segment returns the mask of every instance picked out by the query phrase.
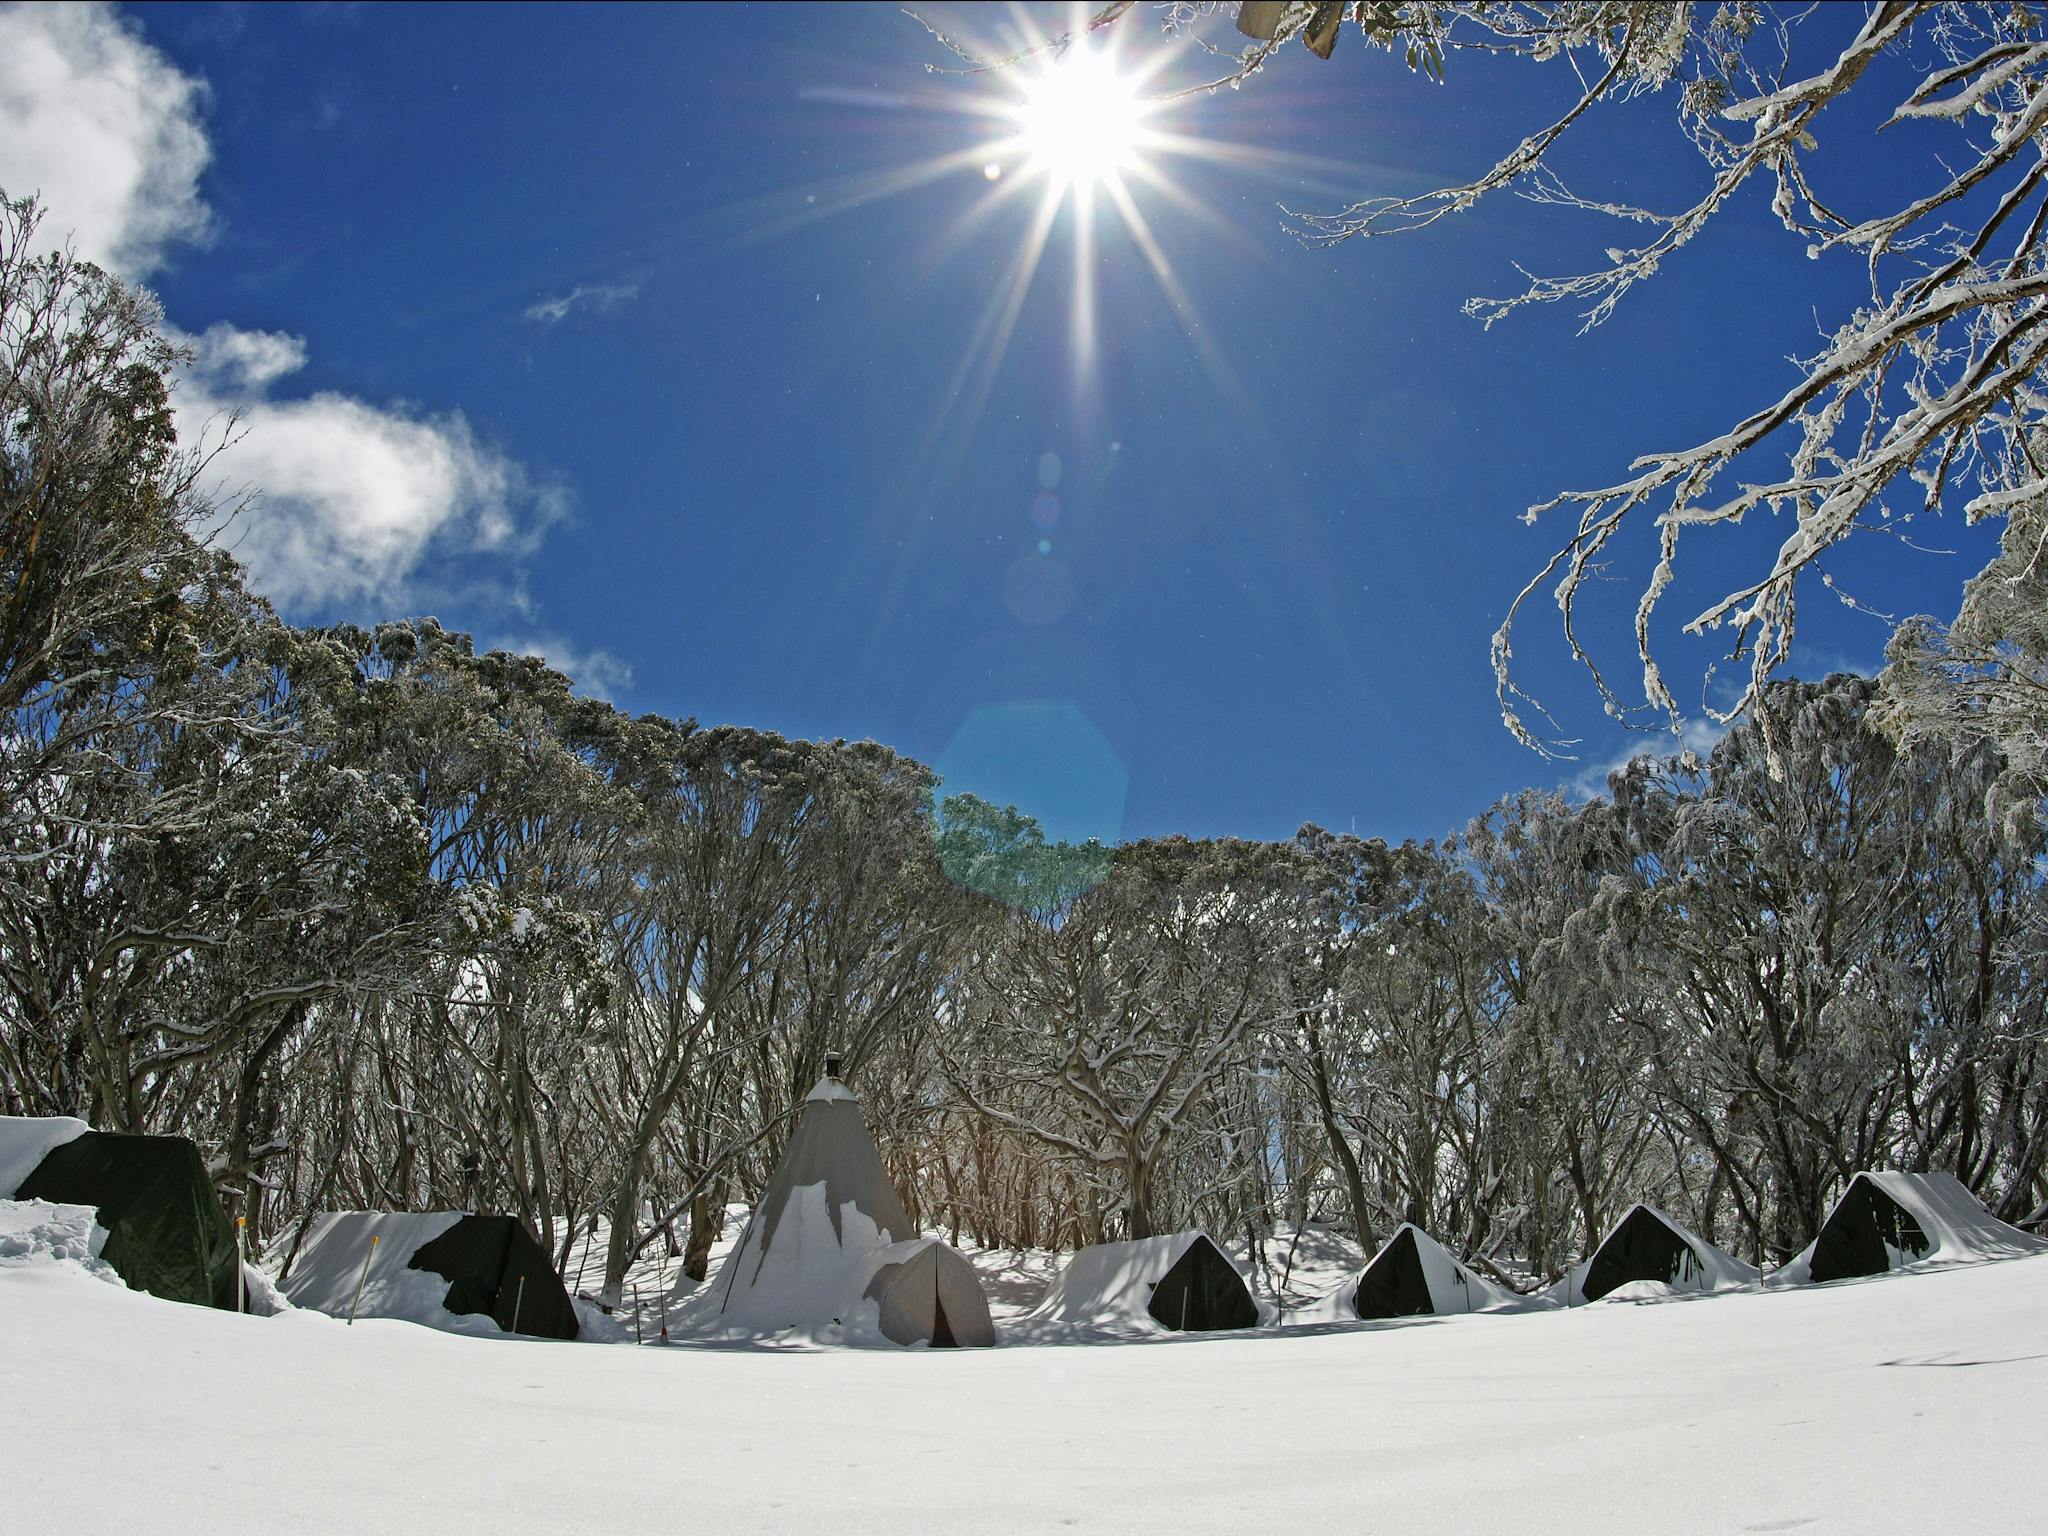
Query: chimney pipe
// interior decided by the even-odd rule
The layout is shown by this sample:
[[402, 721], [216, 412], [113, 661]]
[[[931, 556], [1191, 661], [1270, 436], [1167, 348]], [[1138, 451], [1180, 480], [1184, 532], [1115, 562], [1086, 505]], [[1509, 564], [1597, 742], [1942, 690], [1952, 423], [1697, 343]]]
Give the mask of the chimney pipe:
[[827, 1054], [824, 1069], [826, 1077], [837, 1080], [841, 1077], [842, 1063], [842, 1056], [836, 1052]]

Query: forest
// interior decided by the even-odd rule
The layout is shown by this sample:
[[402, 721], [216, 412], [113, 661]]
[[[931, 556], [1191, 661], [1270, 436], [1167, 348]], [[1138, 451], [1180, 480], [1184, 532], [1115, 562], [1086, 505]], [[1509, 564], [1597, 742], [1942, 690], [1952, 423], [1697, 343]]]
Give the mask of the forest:
[[1992, 743], [1907, 740], [1882, 728], [1876, 683], [1853, 675], [1774, 682], [1706, 757], [1642, 755], [1588, 800], [1533, 789], [1488, 808], [1455, 838], [1396, 846], [1306, 826], [1287, 842], [1168, 838], [1106, 846], [1050, 843], [1026, 813], [948, 792], [929, 768], [875, 742], [817, 741], [617, 711], [532, 657], [486, 652], [427, 618], [306, 629], [282, 622], [226, 553], [236, 508], [207, 494], [208, 443], [180, 442], [170, 403], [180, 352], [149, 295], [69, 255], [32, 255], [36, 207], [20, 200], [0, 218], [0, 711], [0, 1114], [82, 1116], [101, 1129], [192, 1136], [259, 1249], [289, 1248], [313, 1210], [473, 1208], [516, 1212], [565, 1266], [576, 1235], [608, 1222], [607, 1272], [584, 1283], [615, 1292], [636, 1254], [662, 1242], [700, 1277], [726, 1208], [756, 1191], [829, 1051], [841, 1055], [914, 1218], [959, 1244], [1059, 1248], [1198, 1225], [1263, 1255], [1274, 1232], [1318, 1222], [1374, 1240], [1404, 1218], [1520, 1288], [1557, 1275], [1639, 1198], [1759, 1263], [1793, 1255], [1857, 1168], [1951, 1169], [2006, 1221], [2048, 1220], [2042, 820]]

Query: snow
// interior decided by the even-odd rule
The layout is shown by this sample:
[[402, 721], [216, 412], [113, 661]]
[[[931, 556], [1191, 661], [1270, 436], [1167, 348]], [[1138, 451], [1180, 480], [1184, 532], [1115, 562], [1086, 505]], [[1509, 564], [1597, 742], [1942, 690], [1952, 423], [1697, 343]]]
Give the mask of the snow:
[[856, 1095], [840, 1080], [829, 1076], [821, 1078], [806, 1097], [805, 1102], [858, 1102]]
[[85, 1121], [69, 1117], [22, 1117], [0, 1116], [0, 1199], [10, 1198], [53, 1148], [67, 1143], [91, 1129]]
[[312, 1312], [261, 1320], [163, 1302], [97, 1282], [68, 1263], [0, 1269], [0, 1426], [13, 1502], [37, 1529], [120, 1528], [146, 1536], [321, 1532], [373, 1524], [381, 1536], [534, 1528], [562, 1534], [676, 1527], [768, 1533], [957, 1531], [1332, 1532], [1384, 1527], [1423, 1536], [1483, 1529], [1582, 1536], [1641, 1531], [2022, 1530], [2040, 1522], [2037, 1470], [2022, 1449], [2048, 1409], [2048, 1257], [2032, 1257], [1804, 1288], [1726, 1292], [1665, 1306], [1607, 1306], [1157, 1338], [1140, 1347], [1020, 1347], [960, 1352], [584, 1347], [460, 1338], [376, 1319], [349, 1329]]
[[113, 1268], [98, 1257], [109, 1234], [97, 1224], [95, 1207], [39, 1201], [0, 1200], [0, 1269], [57, 1265], [66, 1266], [118, 1287], [124, 1284]]

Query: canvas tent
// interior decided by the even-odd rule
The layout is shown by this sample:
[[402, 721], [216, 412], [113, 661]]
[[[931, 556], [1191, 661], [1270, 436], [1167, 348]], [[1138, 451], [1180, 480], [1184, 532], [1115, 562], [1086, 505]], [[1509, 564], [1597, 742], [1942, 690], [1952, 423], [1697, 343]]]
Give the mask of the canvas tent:
[[1032, 1322], [1083, 1328], [1161, 1327], [1174, 1331], [1213, 1331], [1257, 1326], [1259, 1311], [1239, 1270], [1204, 1232], [1187, 1231], [1155, 1237], [1089, 1246], [1076, 1252], [1052, 1283], [1043, 1301], [1031, 1315]]
[[879, 1331], [892, 1342], [907, 1345], [923, 1342], [935, 1347], [984, 1347], [996, 1343], [994, 1328], [980, 1282], [971, 1265], [955, 1250], [941, 1241], [927, 1238], [889, 1246], [874, 1255], [873, 1272], [861, 1295], [877, 1304]]
[[1630, 1283], [1647, 1282], [1681, 1293], [1707, 1292], [1755, 1282], [1759, 1271], [1689, 1231], [1664, 1212], [1645, 1204], [1637, 1204], [1616, 1224], [1592, 1255], [1555, 1288], [1568, 1304], [1597, 1301]]
[[857, 1098], [836, 1075], [836, 1061], [806, 1099], [789, 1144], [716, 1279], [685, 1303], [678, 1321], [682, 1332], [757, 1337], [793, 1329], [842, 1329], [841, 1339], [861, 1340], [869, 1327], [880, 1330], [872, 1342], [992, 1345], [996, 1339], [978, 1279], [963, 1257], [936, 1239], [921, 1239], [898, 1197], [867, 1128]]
[[[75, 1121], [55, 1121], [45, 1137], [41, 1157], [11, 1193], [12, 1198], [95, 1208], [97, 1225], [108, 1234], [98, 1254], [133, 1289], [171, 1300], [232, 1310], [237, 1304], [235, 1236], [194, 1143], [182, 1137], [128, 1135], [88, 1131]], [[19, 1148], [27, 1138], [10, 1138]]]
[[1776, 1275], [1789, 1283], [1818, 1283], [1885, 1272], [1921, 1261], [1956, 1262], [2048, 1252], [2048, 1240], [2034, 1237], [1993, 1217], [1954, 1175], [1946, 1173], [1915, 1174], [1867, 1171], [1856, 1174], [1832, 1209], [1813, 1244]]
[[1521, 1297], [1474, 1274], [1425, 1232], [1409, 1223], [1402, 1224], [1348, 1288], [1350, 1308], [1361, 1319], [1382, 1319], [1420, 1315], [1448, 1315], [1518, 1304]]
[[340, 1212], [315, 1216], [279, 1284], [293, 1304], [346, 1319], [355, 1305], [356, 1316], [398, 1318], [452, 1331], [574, 1339], [579, 1331], [574, 1309], [546, 1254], [517, 1217], [456, 1212], [416, 1213]]

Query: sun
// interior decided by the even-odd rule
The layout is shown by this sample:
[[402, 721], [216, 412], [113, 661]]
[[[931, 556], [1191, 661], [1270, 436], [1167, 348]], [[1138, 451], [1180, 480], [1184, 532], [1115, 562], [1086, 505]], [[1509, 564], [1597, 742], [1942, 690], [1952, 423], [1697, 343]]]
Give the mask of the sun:
[[1144, 122], [1148, 105], [1134, 81], [1119, 74], [1111, 57], [1105, 53], [1073, 48], [1025, 87], [1022, 101], [1015, 107], [1019, 144], [1029, 169], [1062, 188], [1089, 188], [1114, 181], [1136, 165], [1147, 138]]

